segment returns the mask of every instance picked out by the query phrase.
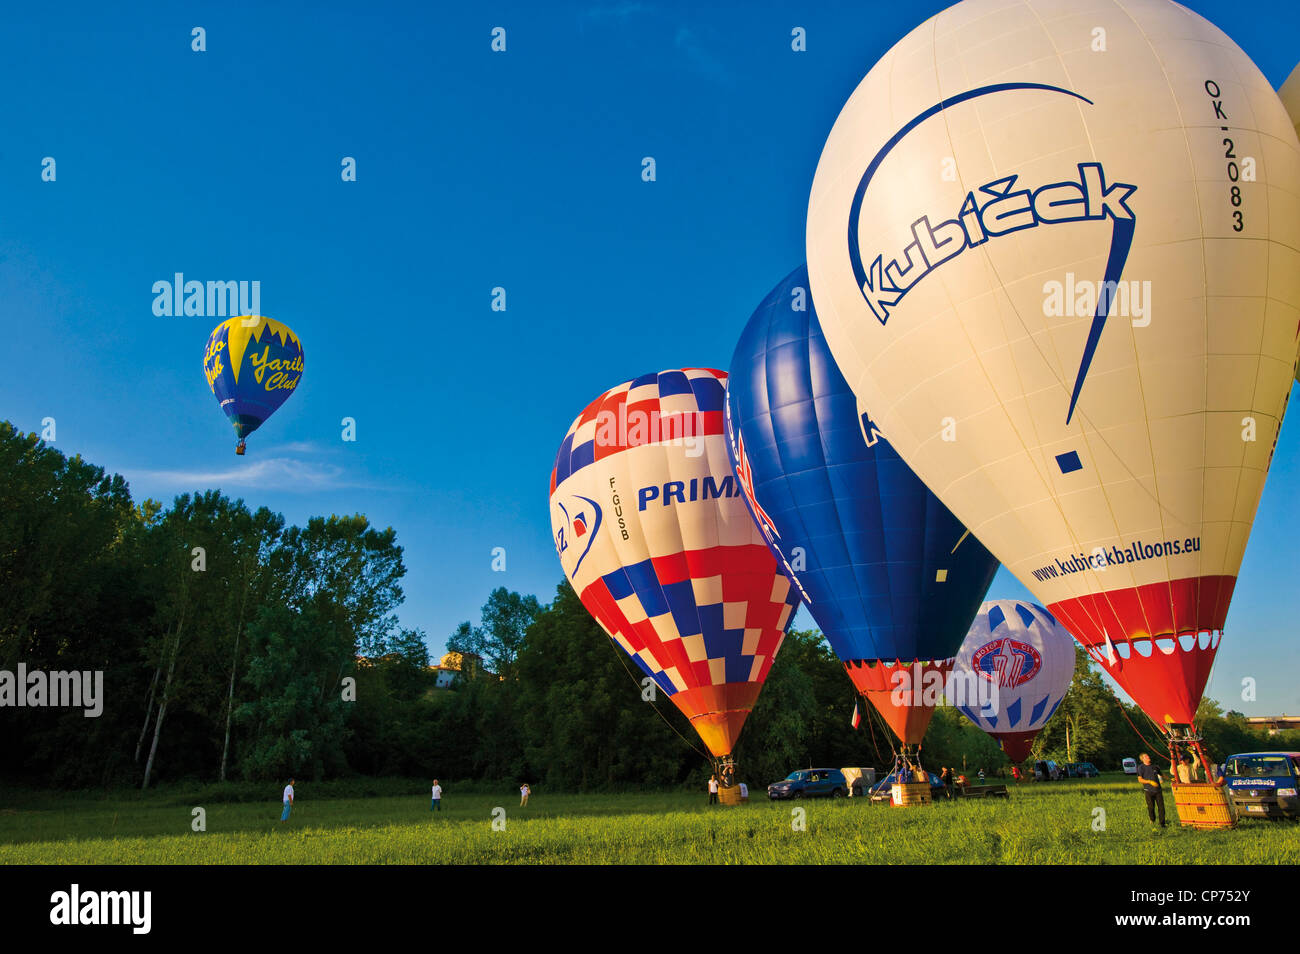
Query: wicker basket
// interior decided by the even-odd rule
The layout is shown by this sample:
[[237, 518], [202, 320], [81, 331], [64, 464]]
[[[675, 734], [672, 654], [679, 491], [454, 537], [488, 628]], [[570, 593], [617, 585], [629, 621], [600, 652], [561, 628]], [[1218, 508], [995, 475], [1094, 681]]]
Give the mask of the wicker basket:
[[932, 799], [930, 782], [894, 783], [891, 790], [891, 804], [896, 806], [923, 805], [931, 803]]
[[1226, 789], [1212, 783], [1172, 783], [1171, 786], [1181, 825], [1201, 829], [1222, 829], [1235, 827], [1236, 821]]
[[741, 792], [739, 785], [729, 787], [719, 786], [718, 797], [720, 805], [739, 805], [742, 803]]

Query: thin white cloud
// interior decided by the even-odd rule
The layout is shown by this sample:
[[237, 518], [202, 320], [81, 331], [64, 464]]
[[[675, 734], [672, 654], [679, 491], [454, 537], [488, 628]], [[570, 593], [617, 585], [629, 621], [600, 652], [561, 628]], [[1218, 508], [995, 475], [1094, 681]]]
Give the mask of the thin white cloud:
[[197, 470], [128, 470], [123, 473], [130, 483], [153, 487], [169, 487], [184, 491], [199, 488], [217, 488], [246, 486], [264, 489], [309, 491], [371, 487], [365, 482], [356, 480], [336, 465], [309, 462], [285, 457], [275, 457], [250, 460], [225, 469]]
[[280, 444], [273, 444], [273, 450], [289, 453], [316, 453], [321, 451], [321, 447], [314, 442], [308, 441], [296, 441]]

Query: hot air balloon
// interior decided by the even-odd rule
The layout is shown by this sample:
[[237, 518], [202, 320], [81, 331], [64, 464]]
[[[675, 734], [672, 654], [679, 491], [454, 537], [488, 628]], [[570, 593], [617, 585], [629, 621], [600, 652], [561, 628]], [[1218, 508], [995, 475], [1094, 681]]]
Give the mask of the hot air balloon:
[[1300, 134], [1300, 65], [1292, 72], [1288, 78], [1278, 90], [1279, 97], [1291, 120], [1294, 129]]
[[204, 351], [204, 371], [208, 384], [239, 438], [236, 453], [245, 454], [245, 438], [262, 424], [297, 388], [303, 369], [303, 349], [297, 336], [285, 324], [260, 316], [238, 316], [224, 321], [212, 331]]
[[1013, 763], [1027, 760], [1034, 739], [1058, 708], [1071, 684], [1075, 666], [1075, 645], [1069, 633], [1044, 609], [1036, 604], [1017, 600], [1000, 600], [983, 603], [958, 653], [947, 700], [996, 740]]
[[802, 266], [784, 279], [759, 305], [743, 331], [728, 372], [728, 444], [748, 507], [855, 685], [884, 718], [902, 742], [904, 763], [915, 767], [914, 753], [943, 694], [942, 681], [997, 570], [997, 561], [907, 467], [859, 405], [830, 354], [807, 290], [807, 270]]
[[[1290, 118], [1296, 132], [1300, 136], [1300, 66], [1297, 66], [1279, 89], [1278, 94]], [[1300, 360], [1297, 360], [1295, 374], [1296, 381], [1300, 381]]]
[[747, 512], [725, 446], [723, 411], [726, 374], [712, 369], [686, 368], [644, 375], [601, 394], [574, 421], [560, 447], [550, 481], [550, 511], [555, 544], [565, 572], [584, 605], [615, 642], [691, 721], [726, 782], [733, 777], [732, 751], [780, 647], [798, 598]]
[[907, 35], [873, 68], [846, 103], [823, 149], [810, 198], [806, 237], [811, 285], [831, 350], [850, 384], [908, 465], [1091, 653], [1175, 744], [1199, 745], [1192, 724], [1217, 646], [1289, 393], [1300, 325], [1300, 143], [1281, 102], [1254, 64], [1214, 25], [1169, 0], [1101, 0], [1076, 17], [1049, 0], [963, 0]]

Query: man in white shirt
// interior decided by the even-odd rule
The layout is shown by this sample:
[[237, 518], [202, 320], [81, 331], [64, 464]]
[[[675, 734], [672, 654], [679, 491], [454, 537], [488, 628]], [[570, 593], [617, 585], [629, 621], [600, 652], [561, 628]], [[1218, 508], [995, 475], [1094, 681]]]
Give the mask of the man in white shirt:
[[437, 779], [434, 778], [431, 791], [432, 798], [431, 805], [431, 811], [440, 811], [440, 805], [442, 794], [442, 788]]
[[294, 798], [294, 779], [291, 778], [288, 784], [283, 791], [283, 810], [280, 822], [282, 823], [287, 820], [290, 816]]
[[1171, 776], [1175, 777], [1181, 784], [1188, 784], [1200, 781], [1199, 760], [1198, 756], [1194, 753], [1184, 753], [1180, 762], [1171, 765]]
[[520, 786], [521, 802], [521, 807], [527, 804], [530, 793], [530, 787], [525, 783]]

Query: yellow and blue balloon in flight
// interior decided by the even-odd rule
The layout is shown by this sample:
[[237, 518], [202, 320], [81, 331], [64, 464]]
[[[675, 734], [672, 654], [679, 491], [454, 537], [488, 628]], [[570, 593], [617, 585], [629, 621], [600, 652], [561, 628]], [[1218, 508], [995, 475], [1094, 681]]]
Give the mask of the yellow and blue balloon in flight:
[[297, 388], [303, 371], [303, 350], [300, 340], [287, 325], [262, 316], [239, 316], [228, 319], [213, 330], [204, 351], [204, 371], [209, 387], [240, 438], [235, 452], [241, 456], [245, 451], [245, 438], [274, 413]]

